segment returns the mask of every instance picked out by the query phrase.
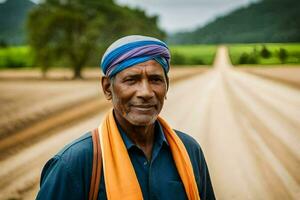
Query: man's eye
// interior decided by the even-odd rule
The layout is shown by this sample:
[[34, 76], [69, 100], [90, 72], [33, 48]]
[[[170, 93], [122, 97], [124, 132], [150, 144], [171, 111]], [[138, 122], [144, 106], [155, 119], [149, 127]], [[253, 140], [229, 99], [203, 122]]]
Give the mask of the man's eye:
[[126, 79], [125, 82], [131, 83], [135, 82], [135, 79], [129, 78], [130, 79]]
[[161, 82], [164, 81], [160, 78], [153, 78], [152, 81], [155, 82]]

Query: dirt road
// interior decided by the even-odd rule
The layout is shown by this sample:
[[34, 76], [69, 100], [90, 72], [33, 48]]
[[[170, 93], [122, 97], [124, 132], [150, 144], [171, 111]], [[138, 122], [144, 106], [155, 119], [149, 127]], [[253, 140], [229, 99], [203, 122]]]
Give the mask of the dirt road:
[[[173, 127], [188, 133], [197, 139], [200, 143], [206, 156], [212, 180], [217, 198], [227, 200], [262, 199], [267, 200], [300, 199], [300, 90], [244, 72], [232, 68], [228, 60], [226, 47], [219, 47], [214, 64], [214, 69], [173, 85], [169, 91], [167, 100], [162, 114]], [[79, 136], [86, 131], [96, 127], [103, 117], [103, 113], [99, 113], [94, 117], [85, 120], [80, 123], [65, 128], [53, 135], [0, 162], [0, 199], [14, 198], [19, 199], [33, 199], [38, 188], [38, 179], [43, 163], [68, 142]]]
[[296, 88], [296, 89], [300, 89], [300, 70], [299, 66], [286, 65], [283, 67], [279, 67], [275, 65], [274, 66], [270, 66], [266, 67], [262, 66], [251, 67], [247, 66], [243, 66], [242, 69], [243, 71], [247, 72], [263, 77], [268, 78], [266, 79], [277, 81]]
[[[220, 47], [214, 65], [214, 70], [176, 86], [169, 95], [169, 99], [179, 99], [179, 102], [168, 102], [163, 114], [174, 126], [191, 134], [202, 144], [208, 163], [216, 194], [219, 199], [300, 199], [300, 133], [300, 91], [256, 76], [232, 69], [228, 60], [226, 48]], [[174, 113], [176, 107], [176, 116]]]

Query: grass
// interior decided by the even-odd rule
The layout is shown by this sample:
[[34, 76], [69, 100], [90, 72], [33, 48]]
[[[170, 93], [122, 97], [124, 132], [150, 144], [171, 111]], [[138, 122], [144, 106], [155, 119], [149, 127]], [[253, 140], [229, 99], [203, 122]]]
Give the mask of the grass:
[[[216, 51], [216, 45], [175, 45], [170, 47], [171, 53], [172, 54], [171, 63], [174, 65], [212, 65], [213, 61]], [[29, 46], [14, 46], [12, 47], [0, 48], [0, 69], [4, 69], [13, 68], [15, 69], [20, 68], [24, 69], [28, 68], [29, 69], [33, 68], [34, 62], [34, 56]]]
[[[279, 43], [267, 43], [267, 44], [239, 44], [229, 45], [229, 52], [231, 60], [233, 64], [233, 65], [248, 64], [272, 65], [291, 64], [300, 64], [300, 43], [285, 43], [287, 44]], [[241, 62], [241, 57], [244, 53], [244, 55], [246, 54], [253, 58], [255, 62], [251, 62], [245, 63]], [[280, 48], [285, 49], [287, 56], [285, 60], [284, 61], [280, 60], [279, 56], [279, 52]], [[262, 48], [263, 50], [263, 45], [265, 45], [266, 49], [269, 51], [270, 55], [269, 57], [263, 57], [261, 54]]]
[[0, 69], [7, 68], [29, 68], [33, 66], [34, 60], [34, 56], [29, 46], [11, 46], [13, 47], [0, 48]]
[[[286, 44], [266, 43], [268, 44], [235, 44], [228, 45], [229, 47], [229, 52], [231, 60], [234, 65], [249, 64], [270, 65], [285, 64], [291, 64], [300, 65], [300, 43]], [[212, 65], [215, 55], [217, 47], [216, 45], [171, 45], [170, 48], [172, 56], [171, 60], [171, 64], [176, 65]], [[34, 64], [34, 56], [29, 46], [18, 46], [14, 47], [0, 48], [0, 69], [13, 68], [32, 68]], [[278, 51], [281, 48], [285, 49], [287, 55], [285, 60], [280, 60]], [[264, 45], [270, 54], [270, 57], [262, 57], [261, 52]], [[246, 57], [241, 64], [241, 56], [246, 54], [247, 59]]]
[[172, 56], [171, 59], [171, 63], [175, 65], [212, 65], [215, 55], [217, 47], [214, 45], [171, 45], [170, 48]]

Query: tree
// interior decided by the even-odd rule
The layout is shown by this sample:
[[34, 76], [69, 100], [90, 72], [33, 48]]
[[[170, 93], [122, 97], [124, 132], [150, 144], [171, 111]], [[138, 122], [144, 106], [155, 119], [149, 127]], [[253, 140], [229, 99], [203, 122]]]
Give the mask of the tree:
[[238, 63], [241, 64], [247, 64], [248, 63], [249, 55], [250, 54], [248, 54], [244, 52], [244, 54], [243, 52], [239, 58], [239, 59]]
[[54, 64], [62, 64], [72, 68], [74, 73], [74, 78], [81, 78], [81, 70], [85, 66], [91, 55], [95, 55], [96, 52], [102, 53], [105, 48], [114, 40], [119, 37], [128, 34], [143, 34], [147, 33], [153, 35], [163, 37], [164, 33], [157, 28], [157, 18], [153, 17], [147, 17], [144, 12], [137, 9], [132, 9], [114, 4], [112, 0], [48, 0], [38, 5], [30, 14], [28, 20], [29, 42], [35, 51], [36, 57], [36, 61], [46, 70]]
[[239, 60], [238, 63], [241, 64], [257, 64], [258, 62], [258, 58], [255, 48], [254, 48], [252, 52], [248, 53], [250, 54], [243, 52], [245, 53], [242, 53], [240, 57], [239, 56]]
[[264, 44], [260, 53], [260, 55], [264, 58], [269, 58], [271, 56], [271, 52], [267, 49], [265, 45]]
[[258, 62], [258, 57], [256, 53], [255, 52], [251, 52], [249, 55], [248, 62], [248, 64], [257, 64]]
[[288, 54], [286, 50], [287, 49], [281, 48], [280, 47], [278, 54], [278, 56], [282, 64], [285, 62], [288, 56]]

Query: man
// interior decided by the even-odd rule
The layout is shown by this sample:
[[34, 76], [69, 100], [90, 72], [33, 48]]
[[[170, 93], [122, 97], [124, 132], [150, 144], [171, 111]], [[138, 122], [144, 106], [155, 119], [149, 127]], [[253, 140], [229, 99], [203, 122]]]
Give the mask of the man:
[[[103, 71], [102, 86], [105, 97], [113, 103], [113, 109], [107, 115], [98, 129], [102, 154], [102, 170], [98, 195], [98, 199], [154, 200], [159, 199], [164, 200], [205, 199], [210, 200], [215, 198], [206, 163], [200, 146], [193, 138], [179, 131], [174, 131], [159, 115], [165, 99], [169, 84], [168, 76], [170, 57], [170, 53], [165, 43], [157, 39], [150, 37], [133, 35], [122, 38], [113, 43], [104, 54], [101, 62], [101, 66]], [[37, 199], [43, 200], [52, 199], [58, 200], [69, 199], [88, 199], [89, 195], [93, 161], [93, 146], [90, 132], [67, 146], [46, 163], [41, 178], [41, 186]]]

